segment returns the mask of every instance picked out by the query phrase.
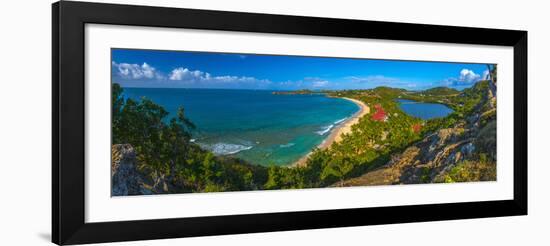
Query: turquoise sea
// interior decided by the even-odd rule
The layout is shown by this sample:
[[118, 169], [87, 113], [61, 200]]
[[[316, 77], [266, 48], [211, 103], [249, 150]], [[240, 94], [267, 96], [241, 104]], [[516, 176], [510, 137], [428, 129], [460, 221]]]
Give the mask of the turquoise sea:
[[332, 129], [359, 110], [357, 105], [345, 99], [327, 97], [321, 94], [307, 95], [274, 95], [273, 91], [259, 90], [190, 89], [156, 88], [124, 88], [124, 96], [138, 100], [142, 97], [146, 97], [161, 105], [173, 115], [179, 106], [184, 106], [187, 117], [198, 127], [192, 134], [194, 142], [218, 155], [233, 155], [255, 164], [266, 165], [290, 165], [309, 152], [326, 138]]

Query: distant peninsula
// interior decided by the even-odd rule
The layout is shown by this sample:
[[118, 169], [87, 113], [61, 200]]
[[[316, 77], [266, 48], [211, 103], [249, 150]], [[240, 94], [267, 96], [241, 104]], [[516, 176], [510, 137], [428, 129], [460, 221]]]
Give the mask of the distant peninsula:
[[286, 91], [276, 91], [272, 92], [272, 94], [277, 95], [301, 95], [316, 94], [320, 94], [321, 92], [314, 91], [306, 89], [300, 89], [302, 90]]

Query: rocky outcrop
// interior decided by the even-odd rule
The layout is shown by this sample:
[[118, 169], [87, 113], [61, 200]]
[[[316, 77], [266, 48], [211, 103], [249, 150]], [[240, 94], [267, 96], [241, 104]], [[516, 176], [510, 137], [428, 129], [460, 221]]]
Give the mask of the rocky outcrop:
[[132, 145], [128, 144], [116, 144], [112, 146], [111, 182], [111, 192], [112, 196], [142, 195], [159, 194], [174, 193], [178, 189], [172, 185], [171, 177], [165, 177], [165, 175], [159, 175], [155, 172], [151, 172], [147, 175], [137, 169], [137, 163], [136, 152]]
[[458, 126], [454, 128], [448, 128], [442, 129], [426, 137], [421, 141], [409, 147], [399, 154], [395, 154], [387, 164], [373, 171], [367, 173], [359, 177], [350, 179], [344, 182], [344, 186], [373, 185], [404, 184], [410, 184], [432, 182], [439, 175], [446, 172], [457, 163], [465, 159], [469, 158], [472, 153], [473, 143], [474, 139], [465, 137], [464, 129]]
[[134, 148], [129, 144], [116, 144], [112, 146], [111, 180], [111, 195], [115, 196], [138, 195], [147, 193], [143, 183], [143, 177], [139, 173], [136, 166], [136, 154]]
[[[414, 161], [408, 165], [404, 165], [401, 175], [398, 182], [403, 184], [414, 183], [422, 183], [434, 181], [436, 177], [449, 171], [457, 163], [471, 157], [474, 138], [464, 138], [462, 130], [455, 128], [440, 129], [438, 132], [427, 137], [422, 141], [412, 147], [419, 149], [417, 156], [411, 157]], [[390, 161], [389, 165], [393, 165]]]

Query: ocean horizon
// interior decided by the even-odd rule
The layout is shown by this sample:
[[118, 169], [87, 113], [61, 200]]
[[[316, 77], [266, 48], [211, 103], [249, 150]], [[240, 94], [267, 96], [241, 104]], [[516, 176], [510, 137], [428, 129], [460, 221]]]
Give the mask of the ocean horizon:
[[276, 95], [271, 93], [278, 90], [220, 89], [179, 88], [147, 88], [125, 87], [123, 95], [127, 98], [138, 99], [145, 97], [164, 107], [170, 114], [169, 118], [174, 117], [178, 107], [182, 106], [185, 110], [186, 117], [198, 127], [191, 133], [193, 142], [217, 155], [231, 155], [255, 164], [266, 166], [275, 165], [280, 166], [291, 165], [324, 141], [333, 129], [357, 112], [360, 108], [354, 102], [340, 98], [327, 97], [323, 94], [295, 95]]

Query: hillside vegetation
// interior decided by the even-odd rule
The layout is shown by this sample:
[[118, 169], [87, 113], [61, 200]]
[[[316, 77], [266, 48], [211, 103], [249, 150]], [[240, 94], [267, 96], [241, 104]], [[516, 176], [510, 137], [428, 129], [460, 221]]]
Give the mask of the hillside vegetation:
[[433, 87], [435, 88], [428, 89], [422, 92], [425, 94], [431, 96], [442, 96], [457, 95], [461, 92], [457, 90], [452, 88], [444, 87]]
[[[371, 107], [371, 112], [360, 119], [352, 128], [352, 132], [343, 136], [342, 140], [323, 150], [317, 149], [309, 156], [306, 165], [294, 167], [264, 166], [254, 165], [230, 156], [217, 156], [190, 141], [194, 126], [191, 119], [186, 118], [184, 108], [179, 109], [176, 117], [169, 119], [167, 111], [147, 98], [143, 98], [138, 101], [124, 98], [122, 88], [117, 84], [113, 84], [112, 95], [112, 107], [113, 156], [112, 161], [113, 195], [128, 195], [170, 193], [233, 191], [251, 190], [309, 188], [336, 186], [475, 181], [496, 180], [496, 100], [494, 96], [496, 83], [495, 79], [480, 82], [461, 92], [453, 89], [440, 87], [418, 92], [386, 87], [364, 90], [354, 90], [325, 92], [328, 96], [353, 98], [362, 101]], [[427, 102], [443, 103], [455, 111], [445, 118], [424, 120], [410, 116], [401, 110], [396, 100], [401, 98]]]

